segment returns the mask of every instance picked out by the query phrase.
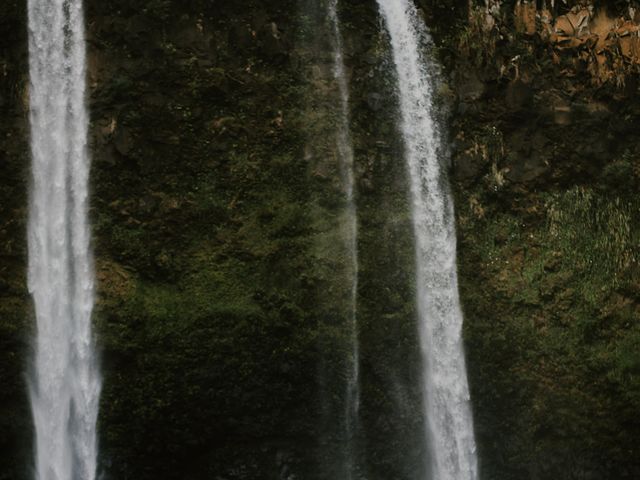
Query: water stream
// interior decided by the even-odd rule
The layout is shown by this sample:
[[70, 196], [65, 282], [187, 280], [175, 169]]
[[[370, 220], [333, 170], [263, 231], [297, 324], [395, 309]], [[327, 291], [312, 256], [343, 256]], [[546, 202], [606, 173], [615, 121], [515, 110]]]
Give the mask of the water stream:
[[94, 300], [94, 276], [88, 220], [88, 181], [90, 164], [87, 149], [87, 133], [88, 117], [85, 105], [85, 84], [86, 62], [82, 0], [28, 0], [29, 39], [31, 151], [32, 155], [32, 183], [28, 229], [28, 248], [29, 254], [28, 285], [34, 301], [37, 328], [30, 395], [35, 431], [35, 467], [37, 480], [94, 480], [96, 473], [97, 450], [96, 427], [101, 381], [97, 366], [91, 323]]
[[340, 102], [335, 138], [339, 160], [341, 177], [346, 199], [346, 206], [342, 228], [347, 254], [348, 268], [350, 276], [350, 295], [349, 330], [351, 346], [351, 356], [347, 363], [348, 368], [345, 397], [345, 418], [346, 456], [345, 475], [347, 479], [353, 478], [355, 465], [355, 447], [360, 397], [359, 388], [359, 346], [357, 316], [358, 264], [357, 238], [358, 234], [354, 179], [354, 154], [350, 131], [349, 88], [344, 59], [342, 34], [338, 14], [338, 0], [329, 0], [329, 20], [333, 42], [333, 74], [339, 90]]
[[462, 314], [459, 300], [456, 264], [456, 239], [453, 203], [448, 187], [445, 169], [446, 152], [442, 145], [442, 132], [433, 107], [434, 67], [424, 51], [428, 36], [412, 0], [377, 0], [390, 38], [398, 85], [401, 117], [400, 121], [410, 179], [412, 216], [415, 239], [416, 267], [416, 299], [419, 317], [419, 331], [423, 363], [423, 390], [426, 425], [426, 441], [430, 451], [430, 472], [425, 472], [425, 477], [434, 480], [475, 480], [478, 476], [475, 441], [462, 338]]

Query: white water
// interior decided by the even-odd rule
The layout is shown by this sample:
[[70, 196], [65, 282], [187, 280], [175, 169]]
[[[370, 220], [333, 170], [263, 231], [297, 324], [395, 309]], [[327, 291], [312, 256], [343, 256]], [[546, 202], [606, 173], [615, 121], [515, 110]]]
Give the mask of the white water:
[[456, 240], [453, 208], [442, 165], [445, 154], [441, 145], [441, 135], [432, 104], [433, 79], [430, 70], [430, 61], [423, 53], [421, 42], [428, 37], [415, 6], [411, 0], [377, 0], [389, 33], [397, 75], [401, 115], [401, 127], [410, 177], [413, 221], [416, 247], [416, 290], [424, 376], [423, 380], [427, 443], [431, 454], [431, 470], [425, 476], [434, 480], [475, 480], [478, 476], [475, 441], [461, 332], [463, 319], [459, 302], [456, 265]]
[[35, 450], [36, 480], [94, 480], [96, 472], [96, 424], [101, 383], [97, 368], [92, 336], [91, 321], [94, 299], [94, 277], [87, 217], [89, 161], [87, 150], [87, 112], [85, 106], [85, 47], [82, 0], [29, 0], [30, 105], [32, 167], [32, 185], [28, 237], [29, 259], [29, 288], [34, 300], [37, 326], [33, 375], [31, 383], [31, 400], [36, 439]]
[[329, 17], [333, 38], [333, 55], [334, 59], [333, 72], [340, 93], [340, 109], [336, 132], [336, 144], [339, 157], [341, 177], [346, 198], [346, 208], [343, 229], [351, 279], [350, 292], [350, 313], [351, 357], [348, 364], [345, 410], [346, 448], [347, 464], [345, 468], [347, 478], [352, 478], [354, 467], [354, 445], [357, 426], [360, 397], [359, 388], [359, 346], [357, 316], [358, 264], [357, 237], [358, 233], [357, 222], [357, 213], [355, 201], [354, 172], [354, 154], [350, 132], [349, 89], [343, 55], [343, 44], [338, 13], [338, 0], [329, 0]]

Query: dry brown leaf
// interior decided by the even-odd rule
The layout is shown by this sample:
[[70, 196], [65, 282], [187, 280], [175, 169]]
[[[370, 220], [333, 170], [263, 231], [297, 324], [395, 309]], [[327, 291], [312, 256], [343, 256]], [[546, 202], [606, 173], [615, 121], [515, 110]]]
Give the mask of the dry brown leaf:
[[609, 34], [615, 26], [615, 20], [609, 17], [603, 8], [592, 21], [589, 27], [591, 32], [598, 37], [596, 48], [599, 51], [605, 48], [607, 39]]
[[523, 1], [525, 2], [517, 2], [515, 9], [515, 22], [517, 31], [526, 33], [528, 35], [533, 35], [536, 31], [536, 15], [537, 11], [535, 2]]

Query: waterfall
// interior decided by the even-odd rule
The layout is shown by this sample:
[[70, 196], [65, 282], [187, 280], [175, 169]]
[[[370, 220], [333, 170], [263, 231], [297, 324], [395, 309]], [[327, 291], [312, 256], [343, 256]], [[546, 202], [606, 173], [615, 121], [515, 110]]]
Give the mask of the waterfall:
[[459, 302], [456, 266], [456, 241], [453, 206], [444, 169], [445, 151], [441, 144], [441, 135], [432, 104], [433, 70], [421, 44], [428, 36], [422, 25], [415, 5], [409, 0], [377, 0], [389, 34], [397, 76], [401, 117], [401, 131], [403, 136], [411, 189], [411, 200], [416, 256], [416, 288], [420, 341], [423, 360], [423, 380], [427, 443], [430, 449], [431, 471], [426, 476], [435, 480], [472, 480], [477, 478], [478, 472], [470, 399], [461, 333], [462, 327], [462, 314]]
[[94, 299], [94, 276], [90, 245], [90, 233], [87, 219], [89, 160], [87, 152], [87, 131], [88, 117], [85, 105], [85, 47], [82, 0], [28, 0], [32, 185], [28, 231], [29, 266], [28, 279], [29, 289], [34, 299], [37, 333], [30, 393], [36, 440], [35, 448], [36, 480], [94, 480], [96, 473], [96, 425], [101, 381], [97, 368], [92, 336], [91, 321]]
[[338, 15], [338, 0], [330, 0], [328, 16], [332, 32], [333, 44], [333, 73], [338, 87], [340, 98], [339, 116], [336, 127], [336, 143], [340, 166], [340, 173], [346, 199], [346, 208], [343, 229], [351, 279], [350, 290], [350, 297], [349, 328], [351, 347], [351, 357], [347, 363], [349, 370], [347, 374], [345, 410], [346, 462], [345, 469], [346, 478], [352, 478], [355, 466], [354, 453], [360, 396], [359, 391], [359, 346], [357, 316], [357, 292], [358, 288], [357, 213], [355, 201], [354, 172], [354, 155], [350, 130], [349, 97], [349, 89], [343, 55], [342, 35]]

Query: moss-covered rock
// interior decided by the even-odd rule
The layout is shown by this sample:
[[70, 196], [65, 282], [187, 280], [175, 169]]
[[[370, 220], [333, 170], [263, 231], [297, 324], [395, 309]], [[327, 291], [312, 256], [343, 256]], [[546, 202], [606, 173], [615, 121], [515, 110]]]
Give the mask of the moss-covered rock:
[[[253, 0], [245, 2], [191, 0], [91, 1], [86, 2], [93, 167], [91, 211], [98, 283], [96, 323], [105, 381], [99, 422], [103, 478], [170, 479], [334, 478], [343, 449], [345, 386], [349, 354], [350, 275], [342, 229], [345, 201], [341, 188], [334, 133], [339, 108], [323, 2]], [[629, 69], [625, 85], [596, 84], [571, 51], [560, 52], [537, 35], [518, 31], [513, 15], [514, 2], [503, 2], [490, 29], [462, 1], [418, 2], [434, 36], [434, 52], [445, 67], [438, 103], [450, 112], [451, 176], [457, 203], [460, 285], [466, 318], [465, 331], [482, 479], [631, 478], [638, 477], [639, 346], [638, 203], [633, 195], [640, 181], [634, 123], [640, 110]], [[351, 126], [355, 152], [360, 271], [358, 295], [361, 402], [355, 449], [359, 471], [368, 479], [418, 478], [425, 462], [418, 348], [413, 290], [414, 256], [403, 147], [397, 128], [397, 99], [388, 43], [373, 1], [341, 1], [340, 13], [351, 92]], [[0, 479], [29, 478], [32, 436], [26, 381], [32, 324], [25, 277], [28, 165], [26, 21], [23, 2], [8, 2], [0, 17], [0, 237]]]

